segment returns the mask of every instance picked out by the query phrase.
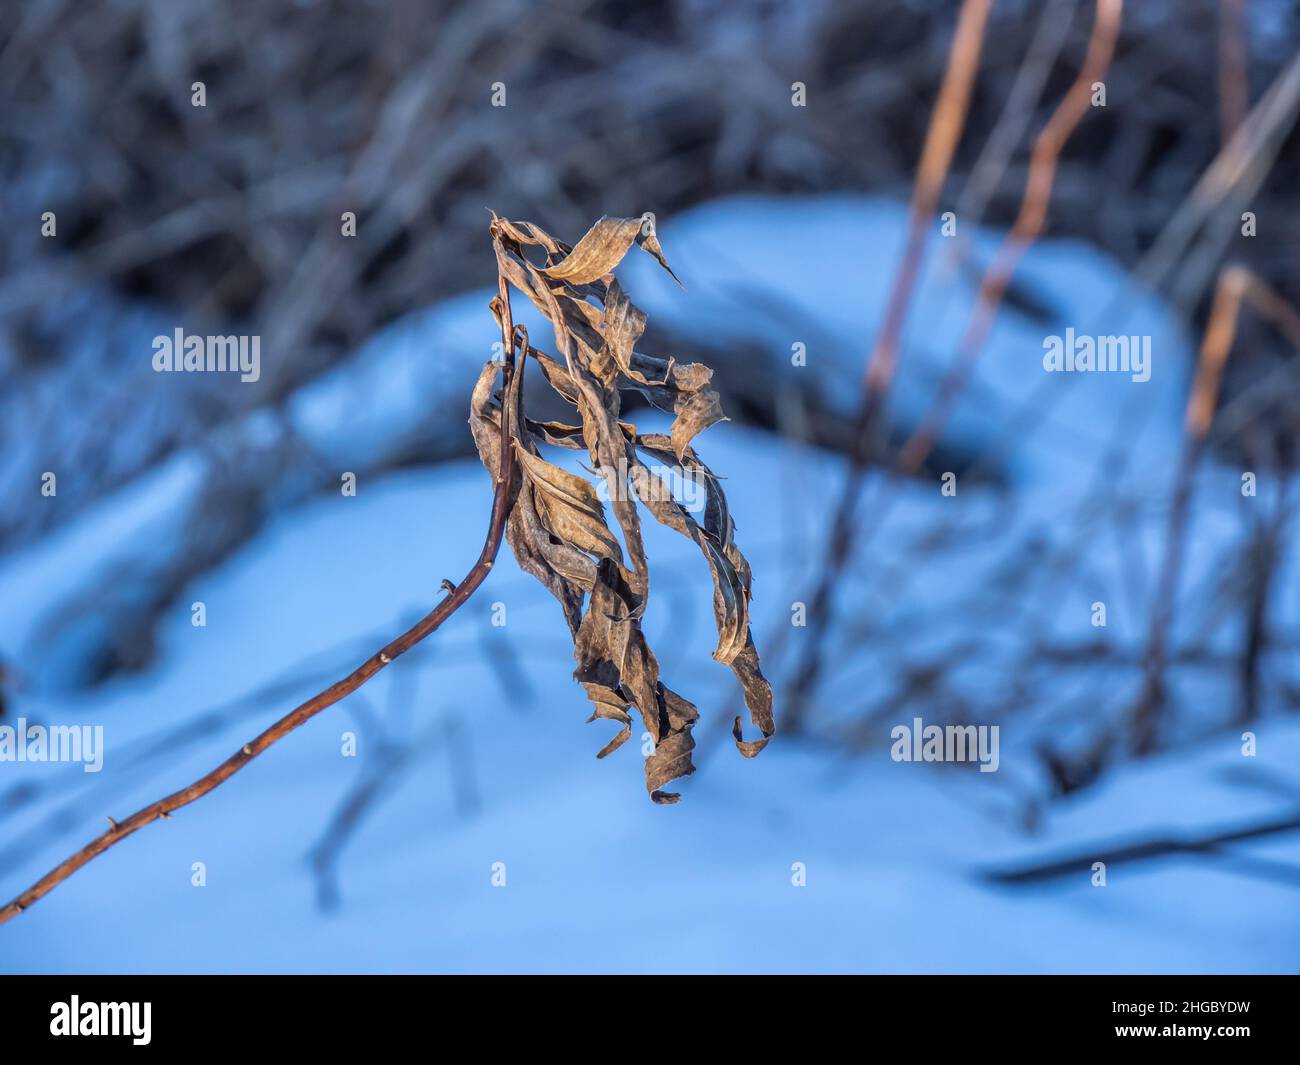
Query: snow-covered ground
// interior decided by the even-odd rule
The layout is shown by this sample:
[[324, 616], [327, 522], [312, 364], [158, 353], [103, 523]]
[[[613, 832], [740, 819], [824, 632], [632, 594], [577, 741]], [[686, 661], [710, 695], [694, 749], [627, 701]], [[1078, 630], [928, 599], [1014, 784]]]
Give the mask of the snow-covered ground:
[[[0, 933], [0, 966], [8, 971], [227, 970], [959, 970], [963, 971], [1294, 970], [1300, 950], [1293, 889], [1243, 877], [1204, 861], [1170, 860], [1110, 871], [1106, 888], [1092, 887], [1090, 869], [1047, 889], [989, 887], [980, 871], [1076, 845], [1231, 823], [1277, 810], [1269, 774], [1292, 780], [1300, 743], [1297, 723], [1260, 727], [1260, 757], [1244, 760], [1233, 736], [1118, 774], [1083, 798], [1053, 807], [1041, 834], [1024, 836], [1006, 780], [1016, 767], [1005, 751], [1000, 773], [984, 775], [890, 761], [887, 734], [854, 760], [776, 742], [755, 761], [740, 760], [717, 728], [716, 709], [731, 677], [708, 659], [700, 560], [655, 529], [648, 544], [654, 564], [675, 576], [647, 623], [669, 679], [716, 714], [699, 729], [710, 747], [680, 806], [662, 809], [645, 801], [634, 743], [601, 763], [592, 757], [605, 736], [585, 718], [555, 606], [511, 564], [502, 566], [472, 605], [431, 639], [427, 659], [403, 661], [363, 691], [372, 715], [400, 737], [433, 735], [433, 743], [400, 775], [341, 858], [341, 907], [320, 913], [306, 856], [380, 739], [343, 705], [325, 713], [207, 798], [112, 850]], [[300, 660], [310, 669], [360, 660], [368, 635], [393, 630], [475, 555], [489, 492], [483, 470], [468, 462], [436, 473], [406, 473], [284, 516], [256, 545], [192, 590], [208, 604], [208, 627], [196, 629], [182, 609], [166, 635], [165, 665], [156, 674], [76, 702], [24, 704], [31, 718], [105, 724], [109, 755], [99, 776], [71, 767], [23, 767], [22, 778], [78, 788], [71, 836], [49, 822], [68, 794], [6, 819], [5, 845], [41, 843], [20, 861], [4, 861], [6, 892], [38, 874], [104, 815], [120, 815], [200, 773], [294, 701], [288, 692], [243, 709], [160, 763], [132, 761], [153, 737], [276, 678]], [[773, 445], [755, 434], [728, 426], [711, 430], [711, 459], [732, 476], [732, 506], [766, 568], [756, 601], [767, 625], [780, 611], [780, 528], [764, 527], [764, 484], [742, 472]], [[504, 630], [532, 695], [508, 699], [486, 658], [493, 602], [507, 605]], [[341, 756], [343, 732], [358, 731], [358, 757]], [[803, 467], [805, 476], [834, 477], [833, 461]], [[207, 887], [192, 887], [192, 862], [206, 863]], [[1258, 790], [1231, 778], [1243, 769], [1261, 774]], [[793, 863], [806, 863], [807, 887], [793, 886]], [[696, 627], [673, 618], [676, 595]], [[492, 886], [495, 862], [505, 863], [505, 887]]]
[[[753, 762], [738, 757], [726, 729], [738, 695], [730, 672], [709, 659], [713, 640], [707, 568], [692, 544], [647, 522], [653, 593], [645, 627], [667, 683], [700, 706], [698, 768], [677, 807], [653, 807], [644, 794], [636, 741], [596, 762], [612, 726], [583, 724], [588, 713], [557, 604], [507, 556], [475, 598], [422, 648], [281, 743], [207, 798], [116, 846], [0, 932], [0, 971], [1295, 971], [1300, 958], [1295, 886], [1249, 874], [1229, 856], [1111, 865], [1105, 887], [1093, 886], [1090, 860], [1074, 876], [1036, 887], [994, 887], [986, 871], [1130, 841], [1278, 817], [1300, 804], [1300, 723], [1266, 706], [1255, 758], [1242, 757], [1239, 730], [1207, 730], [1195, 744], [1110, 774], [1088, 792], [1048, 806], [1035, 833], [1023, 830], [1026, 799], [1042, 790], [1032, 747], [1045, 722], [1029, 712], [1004, 717], [998, 773], [891, 761], [890, 726], [928, 712], [923, 702], [870, 729], [855, 752], [776, 740]], [[357, 497], [326, 496], [286, 509], [237, 556], [191, 583], [174, 607], [152, 671], [80, 694], [34, 684], [13, 707], [34, 721], [105, 726], [105, 769], [0, 763], [0, 894], [13, 895], [104, 824], [195, 778], [298, 701], [341, 675], [426, 609], [478, 554], [491, 488], [477, 461], [361, 479]], [[998, 569], [1043, 565], [1019, 547], [1039, 529], [1055, 550], [1075, 544], [1081, 585], [1046, 599], [1041, 632], [1088, 640], [1090, 603], [1114, 595], [1111, 635], [1140, 633], [1145, 617], [1120, 556], [1128, 550], [1155, 565], [1187, 377], [1186, 344], [1155, 300], [1134, 297], [1093, 331], [1153, 336], [1153, 380], [1062, 376], [1058, 401], [1007, 458], [1004, 488], [965, 486], [951, 499], [926, 482], [907, 484], [848, 585], [821, 714], [849, 719], [887, 699], [916, 656], [945, 663], [948, 688], [980, 712], [1004, 701], [1025, 630]], [[689, 286], [684, 294], [630, 260], [625, 282], [633, 298], [674, 333], [751, 341], [783, 353], [805, 341], [809, 365], [849, 402], [902, 234], [902, 209], [863, 200], [729, 201], [659, 225], [668, 257]], [[737, 425], [718, 424], [696, 442], [725, 484], [741, 543], [755, 569], [755, 634], [762, 650], [804, 597], [844, 469], [839, 459]], [[446, 353], [434, 376], [466, 379], [490, 353], [490, 329], [458, 325], [487, 301], [476, 292], [399, 324], [291, 404], [291, 416], [347, 470], [417, 421], [430, 353]], [[107, 556], [184, 549], [167, 534], [168, 516], [192, 489], [193, 459], [183, 453], [151, 479], [92, 508], [82, 520], [0, 565], [0, 648], [38, 652], [31, 620], [59, 589]], [[1108, 262], [1072, 244], [1034, 249], [1023, 272], [1057, 319], [1047, 327], [1008, 315], [995, 332], [970, 400], [958, 412], [957, 437], [980, 444], [1044, 386], [1041, 337], [1068, 325], [1085, 332], [1125, 280]], [[969, 310], [970, 282], [936, 255], [909, 332], [899, 410], [918, 414]], [[1142, 403], [1125, 484], [1137, 502], [1127, 539], [1084, 525], [1091, 476], [1126, 404]], [[321, 910], [309, 855], [357, 783], [386, 765], [385, 785], [337, 860], [339, 906]], [[1083, 719], [1124, 697], [1136, 671], [1072, 675], [1055, 715]], [[1235, 541], [1235, 501], [1198, 510], [1189, 567], [1203, 577]], [[1296, 862], [1296, 833], [1233, 848], [1232, 854]], [[391, 385], [353, 415], [357, 383], [373, 375]], [[1235, 494], [1236, 471], [1208, 470], [1207, 491]], [[1224, 694], [1208, 681], [1183, 692], [1214, 710]], [[1026, 689], [1026, 700], [1067, 683], [1048, 675]], [[737, 316], [736, 306], [776, 310], [780, 317]], [[194, 600], [206, 604], [206, 627], [190, 625]], [[879, 580], [894, 565], [907, 577], [901, 586]], [[914, 558], [911, 543], [927, 532], [935, 541]], [[823, 340], [799, 331], [799, 321], [816, 322]]]

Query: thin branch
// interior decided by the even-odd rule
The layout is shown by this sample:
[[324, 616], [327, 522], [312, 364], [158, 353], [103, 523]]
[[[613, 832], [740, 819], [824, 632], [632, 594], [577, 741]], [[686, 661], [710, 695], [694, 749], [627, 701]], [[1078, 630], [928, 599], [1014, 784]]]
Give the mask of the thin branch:
[[1223, 371], [1237, 334], [1243, 299], [1280, 329], [1289, 340], [1300, 340], [1300, 315], [1269, 287], [1243, 267], [1231, 266], [1222, 271], [1202, 343], [1195, 377], [1186, 408], [1184, 447], [1168, 521], [1165, 550], [1148, 632], [1143, 688], [1131, 712], [1131, 744], [1135, 754], [1149, 753], [1156, 746], [1165, 700], [1164, 678], [1168, 640], [1184, 553], [1195, 473], [1208, 438], [1217, 404]]
[[1245, 17], [1244, 0], [1220, 0], [1219, 50], [1218, 59], [1221, 143], [1227, 146], [1244, 121], [1248, 107], [1248, 87], [1246, 47], [1244, 29]]
[[1018, 216], [986, 272], [978, 292], [976, 309], [960, 342], [958, 360], [943, 379], [931, 409], [903, 447], [898, 463], [901, 473], [914, 473], [933, 449], [957, 398], [966, 387], [973, 366], [984, 346], [1013, 275], [1029, 246], [1039, 237], [1045, 223], [1060, 154], [1077, 125], [1090, 110], [1093, 84], [1106, 78], [1119, 30], [1123, 0], [1099, 0], [1086, 56], [1077, 78], [1038, 136], [1033, 147], [1028, 174]]
[[1059, 55], [1077, 8], [1078, 0], [1055, 0], [1044, 5], [1026, 56], [1019, 69], [998, 119], [972, 169], [955, 211], [963, 230], [954, 253], [962, 262], [968, 257], [973, 243], [972, 233], [994, 195], [1022, 135], [1033, 117], [1045, 83]]
[[[1105, 77], [1114, 51], [1122, 10], [1122, 0], [1098, 0], [1088, 51], [1077, 78], [1036, 139], [1018, 217], [987, 270], [978, 291], [977, 304], [960, 343], [958, 359], [942, 381], [937, 397], [923, 422], [909, 438], [898, 460], [899, 471], [910, 472], [918, 468], [933, 448], [958, 395], [964, 389], [993, 324], [1016, 267], [1045, 224], [1059, 156], [1071, 133], [1089, 110], [1093, 83]], [[799, 724], [821, 672], [824, 646], [821, 635], [830, 620], [832, 591], [862, 530], [853, 521], [864, 468], [856, 462], [845, 486], [834, 521], [835, 532], [808, 613], [808, 631], [802, 663], [791, 686], [786, 714]], [[869, 393], [864, 402], [864, 418], [875, 419], [877, 404]], [[879, 524], [880, 511], [873, 513], [873, 526]]]
[[861, 419], [864, 432], [872, 428], [873, 416], [888, 389], [896, 370], [901, 332], [917, 282], [931, 223], [964, 127], [983, 44], [984, 32], [991, 5], [990, 0], [964, 0], [945, 73], [924, 143], [911, 205], [908, 239], [890, 297], [882, 330], [869, 360], [865, 380], [867, 399]]
[[517, 462], [510, 441], [511, 400], [522, 382], [522, 373], [516, 375], [512, 324], [505, 278], [500, 277], [500, 314], [506, 361], [503, 367], [502, 439], [500, 464], [494, 486], [494, 496], [488, 530], [480, 555], [464, 579], [439, 604], [412, 627], [387, 644], [346, 677], [299, 705], [207, 774], [191, 784], [147, 806], [120, 823], [110, 820], [110, 829], [52, 869], [49, 873], [0, 909], [0, 925], [26, 910], [83, 866], [142, 827], [170, 817], [172, 812], [208, 794], [285, 736], [365, 684], [372, 677], [432, 633], [465, 602], [489, 575], [500, 547], [515, 496]]
[[1073, 853], [1031, 865], [989, 870], [984, 874], [987, 879], [1006, 884], [1032, 884], [1064, 877], [1089, 875], [1093, 861], [1104, 861], [1108, 866], [1175, 856], [1216, 854], [1226, 845], [1300, 830], [1300, 817], [1291, 812], [1270, 820], [1243, 825], [1232, 825], [1195, 834], [1180, 835], [1168, 833], [1135, 843], [1100, 843], [1076, 849]]
[[[939, 92], [926, 135], [911, 202], [908, 235], [879, 335], [868, 360], [863, 384], [864, 396], [853, 431], [850, 473], [833, 522], [822, 573], [839, 572], [852, 546], [852, 512], [862, 474], [872, 457], [880, 413], [897, 368], [900, 336], [915, 291], [934, 214], [965, 124], [991, 6], [989, 0], [964, 0]], [[806, 637], [810, 648], [818, 645], [829, 614], [832, 580], [823, 580], [809, 604]], [[788, 731], [800, 731], [803, 715], [798, 697], [787, 704], [784, 726]], [[794, 691], [807, 691], [812, 686], [799, 677]]]

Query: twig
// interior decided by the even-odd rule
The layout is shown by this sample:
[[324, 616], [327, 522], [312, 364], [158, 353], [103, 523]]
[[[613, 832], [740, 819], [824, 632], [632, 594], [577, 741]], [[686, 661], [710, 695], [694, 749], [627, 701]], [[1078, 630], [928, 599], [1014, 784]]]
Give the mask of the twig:
[[862, 418], [864, 433], [872, 428], [873, 416], [888, 389], [896, 370], [901, 332], [920, 271], [922, 256], [936, 207], [964, 126], [983, 44], [984, 31], [991, 6], [989, 0], [964, 0], [955, 34], [952, 49], [923, 148], [910, 211], [909, 234], [880, 335], [867, 365], [865, 383], [868, 399]]
[[1244, 36], [1244, 0], [1220, 0], [1219, 53], [1219, 92], [1221, 143], [1227, 146], [1245, 119], [1248, 103], [1246, 46]]
[[[944, 377], [929, 413], [904, 446], [897, 463], [900, 472], [917, 470], [934, 446], [955, 400], [964, 387], [991, 328], [1016, 266], [1043, 228], [1060, 153], [1071, 133], [1088, 111], [1093, 83], [1104, 78], [1112, 57], [1122, 10], [1122, 0], [1098, 0], [1088, 51], [1078, 76], [1036, 139], [1018, 217], [987, 270], [979, 289], [976, 307], [959, 346], [958, 360]], [[835, 519], [837, 541], [832, 544], [808, 613], [809, 631], [802, 662], [791, 688], [787, 713], [799, 721], [821, 671], [824, 643], [820, 636], [830, 619], [832, 591], [861, 531], [852, 521], [862, 478], [862, 466], [856, 466], [847, 481]], [[873, 527], [879, 524], [879, 512], [874, 512]], [[863, 410], [873, 404], [869, 394]]]
[[1072, 854], [1033, 865], [986, 871], [987, 879], [1007, 884], [1031, 884], [1068, 876], [1087, 875], [1094, 861], [1104, 861], [1109, 866], [1177, 855], [1197, 855], [1216, 854], [1224, 845], [1300, 830], [1300, 817], [1292, 812], [1270, 820], [1244, 825], [1237, 825], [1186, 836], [1167, 834], [1131, 844], [1103, 843], [1077, 849]]
[[494, 485], [494, 496], [488, 530], [480, 555], [463, 580], [436, 607], [404, 633], [386, 645], [346, 677], [299, 705], [207, 774], [186, 787], [147, 806], [120, 823], [110, 822], [111, 828], [64, 861], [0, 910], [0, 925], [26, 910], [87, 863], [141, 828], [206, 795], [286, 735], [365, 684], [373, 676], [432, 633], [466, 601], [488, 576], [503, 539], [507, 520], [515, 498], [516, 462], [510, 440], [511, 399], [520, 385], [522, 374], [516, 375], [509, 299], [505, 279], [500, 279], [502, 329], [506, 359], [503, 369], [502, 437], [500, 465]]
[[[822, 573], [839, 572], [851, 549], [853, 503], [864, 471], [872, 456], [872, 444], [884, 402], [897, 367], [900, 336], [917, 282], [933, 217], [966, 121], [973, 84], [978, 68], [990, 6], [989, 0], [964, 0], [939, 93], [929, 124], [916, 179], [910, 211], [909, 232], [880, 333], [867, 363], [862, 403], [853, 433], [850, 473], [833, 522]], [[818, 647], [828, 617], [833, 580], [823, 579], [809, 604], [805, 637], [809, 648]], [[788, 731], [799, 731], [804, 713], [797, 697], [788, 703], [783, 727]], [[794, 692], [808, 692], [817, 668], [813, 666], [811, 677], [797, 677]], [[805, 655], [805, 669], [819, 659]]]
[[1300, 315], [1255, 276], [1240, 266], [1231, 266], [1222, 271], [1202, 343], [1194, 382], [1185, 413], [1185, 443], [1166, 533], [1166, 545], [1149, 626], [1143, 688], [1130, 714], [1131, 746], [1135, 754], [1149, 753], [1155, 746], [1164, 704], [1164, 676], [1168, 638], [1185, 547], [1194, 475], [1208, 437], [1217, 403], [1223, 370], [1235, 339], [1244, 299], [1291, 337], [1300, 330]]
[[1280, 567], [1289, 511], [1286, 501], [1288, 470], [1281, 473], [1276, 513], [1268, 520], [1260, 519], [1253, 522], [1253, 537], [1243, 550], [1243, 568], [1245, 579], [1245, 628], [1238, 664], [1241, 692], [1241, 705], [1234, 724], [1244, 727], [1258, 719], [1262, 676], [1262, 659], [1270, 643], [1269, 614], [1275, 578]]
[[1029, 246], [1042, 234], [1060, 155], [1070, 135], [1089, 110], [1093, 84], [1105, 78], [1114, 51], [1122, 9], [1122, 0], [1099, 0], [1087, 54], [1076, 79], [1036, 139], [1020, 208], [1011, 231], [1001, 244], [982, 281], [977, 298], [977, 306], [959, 346], [959, 358], [942, 381], [930, 411], [905, 444], [898, 461], [901, 473], [917, 471], [936, 443], [956, 398], [966, 385], [975, 360], [981, 352], [1013, 274]]
[[963, 235], [954, 251], [958, 259], [965, 260], [973, 244], [972, 233], [993, 196], [1020, 139], [1033, 116], [1043, 88], [1063, 45], [1076, 11], [1078, 0], [1055, 0], [1044, 5], [1027, 54], [1018, 71], [997, 121], [973, 167], [957, 204], [956, 213], [961, 222]]

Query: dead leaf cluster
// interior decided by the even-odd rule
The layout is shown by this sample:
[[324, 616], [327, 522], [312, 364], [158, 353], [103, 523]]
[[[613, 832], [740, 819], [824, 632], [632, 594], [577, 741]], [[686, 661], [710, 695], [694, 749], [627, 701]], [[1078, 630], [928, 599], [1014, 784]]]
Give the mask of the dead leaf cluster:
[[[762, 673], [749, 622], [752, 577], [749, 565], [734, 539], [735, 529], [719, 479], [701, 460], [691, 444], [699, 432], [724, 418], [708, 367], [637, 351], [647, 321], [612, 273], [635, 244], [672, 274], [649, 218], [602, 218], [572, 247], [535, 226], [494, 216], [491, 228], [502, 294], [491, 306], [520, 362], [499, 394], [493, 390], [501, 365], [493, 361], [484, 366], [471, 398], [471, 428], [482, 462], [495, 477], [502, 466], [502, 440], [509, 439], [521, 472], [505, 535], [521, 567], [541, 581], [559, 602], [573, 637], [577, 679], [593, 706], [591, 718], [615, 721], [622, 729], [597, 754], [604, 758], [630, 739], [634, 709], [654, 743], [645, 763], [646, 787], [655, 803], [678, 802], [679, 794], [661, 790], [667, 783], [691, 774], [697, 707], [665, 684], [642, 627], [650, 592], [650, 572], [641, 534], [639, 507], [698, 546], [711, 572], [718, 642], [712, 656], [735, 672], [760, 739], [744, 741], [738, 716], [732, 730], [741, 754], [753, 758], [774, 734], [771, 688]], [[522, 371], [531, 358], [550, 386], [574, 411], [575, 423], [530, 420], [523, 411]], [[525, 329], [512, 325], [509, 289], [522, 293], [549, 322], [554, 332], [555, 356], [531, 346]], [[642, 433], [620, 417], [622, 392], [639, 391], [652, 405], [674, 415], [669, 434]], [[643, 457], [705, 485], [706, 495], [699, 519], [662, 487]], [[546, 459], [543, 446], [584, 451], [603, 487]], [[607, 522], [604, 499], [610, 502], [618, 533]]]

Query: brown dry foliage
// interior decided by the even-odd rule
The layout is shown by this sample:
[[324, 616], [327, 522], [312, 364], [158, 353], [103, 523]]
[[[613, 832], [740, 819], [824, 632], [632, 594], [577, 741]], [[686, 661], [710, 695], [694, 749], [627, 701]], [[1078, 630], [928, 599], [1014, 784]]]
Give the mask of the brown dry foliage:
[[[649, 568], [642, 541], [637, 501], [658, 521], [694, 541], [710, 566], [718, 641], [713, 657], [734, 670], [761, 740], [743, 741], [739, 716], [732, 727], [737, 747], [746, 758], [756, 756], [774, 733], [771, 688], [762, 673], [750, 629], [751, 571], [734, 540], [734, 527], [719, 480], [691, 447], [697, 433], [724, 418], [708, 367], [645, 354], [635, 349], [647, 321], [611, 273], [635, 243], [672, 275], [651, 224], [641, 218], [601, 218], [573, 248], [530, 223], [515, 223], [494, 215], [491, 229], [503, 294], [512, 286], [532, 302], [553, 327], [558, 359], [531, 346], [523, 328], [515, 329], [502, 298], [493, 300], [493, 312], [518, 341], [522, 359], [514, 386], [495, 398], [492, 389], [500, 365], [487, 363], [473, 392], [470, 423], [480, 457], [491, 474], [500, 468], [502, 409], [522, 474], [505, 535], [521, 567], [539, 579], [560, 603], [574, 640], [575, 672], [594, 708], [590, 719], [613, 720], [623, 726], [597, 757], [616, 751], [631, 736], [631, 709], [637, 709], [655, 746], [645, 765], [647, 791], [656, 803], [676, 802], [680, 796], [660, 788], [695, 771], [691, 758], [697, 708], [666, 685], [640, 625], [649, 596]], [[554, 391], [575, 410], [579, 424], [535, 421], [524, 416], [519, 378], [530, 356]], [[610, 528], [595, 484], [544, 459], [540, 444], [585, 451], [604, 482], [623, 542]], [[701, 523], [668, 493], [639, 455], [669, 464], [707, 489]], [[622, 390], [638, 390], [656, 407], [675, 414], [669, 435], [641, 433], [620, 418]]]

